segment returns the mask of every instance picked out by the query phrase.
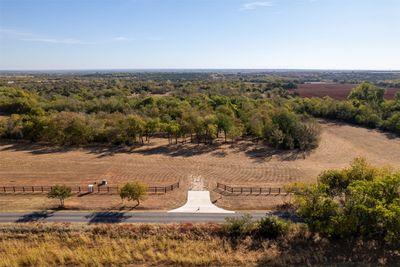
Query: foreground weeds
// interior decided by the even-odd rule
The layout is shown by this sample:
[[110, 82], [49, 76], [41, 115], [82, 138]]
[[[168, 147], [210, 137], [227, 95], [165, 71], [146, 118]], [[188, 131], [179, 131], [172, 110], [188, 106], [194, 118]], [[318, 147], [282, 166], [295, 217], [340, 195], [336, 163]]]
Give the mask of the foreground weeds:
[[390, 248], [379, 246], [373, 242], [365, 243], [358, 241], [330, 241], [310, 235], [304, 227], [296, 225], [292, 225], [286, 234], [276, 239], [267, 239], [251, 232], [240, 236], [228, 234], [223, 226], [211, 224], [197, 225], [186, 224], [176, 225], [95, 225], [73, 224], [31, 224], [0, 224], [0, 266], [110, 266], [133, 265], [213, 266], [217, 265], [230, 266], [281, 266], [296, 265], [353, 264], [375, 265], [380, 264], [394, 265], [400, 260], [399, 248]]

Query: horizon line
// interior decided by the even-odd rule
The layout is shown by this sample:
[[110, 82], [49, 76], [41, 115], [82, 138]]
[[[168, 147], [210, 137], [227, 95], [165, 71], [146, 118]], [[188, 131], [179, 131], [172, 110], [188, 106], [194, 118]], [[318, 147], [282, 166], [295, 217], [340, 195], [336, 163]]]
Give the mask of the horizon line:
[[386, 69], [352, 68], [287, 68], [201, 68], [203, 67], [195, 68], [177, 68], [172, 68], [64, 68], [51, 68], [29, 69], [1, 69], [0, 67], [0, 72], [60, 72], [83, 71], [109, 71], [113, 72], [124, 71], [136, 72], [143, 71], [170, 72], [181, 71], [351, 71], [382, 72], [400, 72], [400, 69]]

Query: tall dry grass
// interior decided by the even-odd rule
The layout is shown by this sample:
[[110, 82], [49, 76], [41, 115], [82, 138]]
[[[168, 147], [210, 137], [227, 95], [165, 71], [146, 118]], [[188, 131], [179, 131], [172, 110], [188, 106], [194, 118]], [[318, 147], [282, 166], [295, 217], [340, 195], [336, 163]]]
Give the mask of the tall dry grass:
[[271, 240], [259, 237], [252, 233], [238, 237], [229, 235], [223, 227], [214, 224], [194, 225], [189, 224], [173, 225], [96, 225], [74, 224], [50, 224], [31, 223], [27, 224], [0, 224], [0, 266], [114, 266], [137, 265], [206, 266], [265, 266], [318, 265], [352, 263], [367, 265], [386, 264], [392, 264], [399, 261], [399, 248], [389, 248], [382, 250], [372, 243], [334, 242], [312, 236], [303, 227], [295, 226], [283, 237]]

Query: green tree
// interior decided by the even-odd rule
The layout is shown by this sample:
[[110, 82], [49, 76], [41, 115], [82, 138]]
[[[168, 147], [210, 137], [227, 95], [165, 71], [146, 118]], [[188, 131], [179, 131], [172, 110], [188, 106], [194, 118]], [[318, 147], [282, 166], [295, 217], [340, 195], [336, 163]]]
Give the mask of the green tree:
[[175, 121], [170, 121], [167, 125], [166, 129], [168, 133], [169, 138], [169, 142], [171, 145], [172, 141], [172, 137], [176, 138], [175, 139], [175, 144], [179, 143], [178, 142], [178, 137], [180, 133], [181, 128], [179, 124]]
[[340, 213], [340, 208], [339, 204], [334, 201], [327, 193], [327, 188], [322, 185], [313, 185], [305, 188], [296, 192], [295, 202], [298, 207], [297, 211], [298, 215], [302, 217], [312, 232], [317, 232], [329, 235], [335, 234], [335, 230], [337, 229], [338, 225], [338, 220]]
[[374, 104], [380, 104], [384, 99], [385, 90], [381, 88], [379, 88], [372, 84], [365, 82], [359, 85], [352, 90], [348, 97], [348, 99], [352, 100], [354, 99], [367, 102], [367, 103]]
[[64, 207], [64, 200], [72, 196], [72, 190], [71, 188], [64, 185], [55, 185], [57, 186], [53, 186], [47, 196], [49, 197], [47, 198], [52, 198], [59, 199], [60, 203], [60, 207]]
[[160, 130], [160, 122], [159, 118], [154, 118], [156, 119], [151, 119], [146, 122], [145, 127], [146, 141], [150, 142], [150, 137], [156, 132]]
[[323, 184], [326, 185], [327, 192], [331, 195], [340, 195], [346, 191], [350, 183], [349, 179], [345, 171], [339, 170], [329, 170], [322, 172], [318, 177], [318, 182]]
[[137, 202], [137, 206], [140, 205], [140, 201], [145, 199], [147, 195], [148, 187], [144, 184], [140, 182], [134, 182], [132, 183], [127, 183], [121, 188], [119, 193], [122, 200], [135, 201]]
[[349, 195], [344, 207], [346, 231], [343, 234], [350, 235], [358, 234], [365, 237], [378, 239], [382, 239], [388, 242], [399, 242], [398, 238], [400, 235], [400, 174], [382, 176], [372, 181], [364, 180], [354, 181], [349, 187]]
[[400, 103], [400, 91], [396, 92], [395, 96], [395, 100]]
[[345, 237], [360, 237], [371, 239], [371, 238], [381, 242], [397, 243], [400, 232], [400, 173], [393, 173], [386, 169], [378, 168], [370, 165], [363, 158], [357, 158], [352, 163], [350, 167], [341, 171], [337, 170], [326, 171], [319, 176], [319, 185], [301, 186], [291, 192], [295, 192], [295, 202], [298, 208], [297, 212], [304, 220], [312, 231], [330, 236]]
[[[228, 131], [225, 135], [226, 138], [226, 134], [232, 141], [232, 143], [234, 143], [236, 139], [241, 137], [243, 134], [244, 130], [244, 126], [238, 121], [236, 121]], [[226, 142], [226, 139], [225, 140]]]
[[76, 114], [71, 116], [66, 127], [64, 128], [65, 142], [69, 144], [76, 145], [81, 145], [86, 144], [90, 142], [93, 135], [89, 126], [89, 124], [84, 115], [76, 115]]
[[131, 115], [126, 118], [127, 129], [126, 127], [127, 135], [134, 143], [138, 138], [142, 144], [144, 143], [143, 138], [143, 137], [145, 130], [145, 124], [144, 120], [140, 117], [135, 115]]
[[227, 135], [230, 130], [236, 126], [234, 126], [235, 120], [234, 122], [235, 117], [233, 112], [228, 106], [224, 105], [225, 106], [219, 106], [216, 110], [216, 117], [217, 119], [218, 133], [221, 129], [224, 133], [225, 143], [227, 140]]

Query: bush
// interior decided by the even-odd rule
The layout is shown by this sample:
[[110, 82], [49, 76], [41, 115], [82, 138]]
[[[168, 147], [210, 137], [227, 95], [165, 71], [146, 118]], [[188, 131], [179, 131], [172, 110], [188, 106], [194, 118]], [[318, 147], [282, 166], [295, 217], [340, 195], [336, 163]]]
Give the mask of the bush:
[[246, 235], [250, 233], [255, 229], [256, 225], [256, 223], [252, 220], [252, 216], [248, 214], [246, 214], [239, 218], [227, 218], [225, 223], [224, 228], [228, 233], [229, 234], [235, 236], [241, 236]]
[[271, 238], [273, 239], [283, 235], [288, 232], [289, 225], [287, 222], [276, 217], [267, 216], [262, 219], [258, 222], [258, 231], [261, 236], [267, 238]]

